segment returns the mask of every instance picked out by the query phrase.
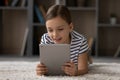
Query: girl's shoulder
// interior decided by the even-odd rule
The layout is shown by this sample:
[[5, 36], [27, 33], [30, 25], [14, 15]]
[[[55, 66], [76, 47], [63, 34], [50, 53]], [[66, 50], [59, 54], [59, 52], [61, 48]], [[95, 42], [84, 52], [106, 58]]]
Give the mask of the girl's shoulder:
[[46, 44], [53, 44], [53, 42], [49, 36], [48, 33], [44, 33], [42, 36], [41, 42], [42, 41]]
[[71, 34], [72, 38], [73, 39], [78, 40], [82, 40], [86, 39], [85, 36], [73, 30]]
[[42, 38], [46, 39], [50, 39], [49, 35], [47, 34], [49, 33], [44, 33], [42, 36]]
[[44, 33], [42, 36], [42, 37], [46, 37], [47, 36], [48, 38], [48, 33]]

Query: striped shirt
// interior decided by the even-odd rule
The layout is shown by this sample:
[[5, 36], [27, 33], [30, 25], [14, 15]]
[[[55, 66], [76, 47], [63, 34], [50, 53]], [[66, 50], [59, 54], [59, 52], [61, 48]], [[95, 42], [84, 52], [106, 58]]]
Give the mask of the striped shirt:
[[[76, 65], [78, 62], [78, 55], [83, 53], [83, 52], [87, 51], [89, 47], [88, 48], [88, 44], [86, 38], [82, 35], [76, 32], [77, 31], [72, 31], [71, 34], [71, 38], [70, 51], [70, 57], [71, 61], [73, 61]], [[46, 33], [42, 36], [41, 40], [41, 44], [54, 44], [54, 43], [50, 38], [48, 35], [48, 33]]]

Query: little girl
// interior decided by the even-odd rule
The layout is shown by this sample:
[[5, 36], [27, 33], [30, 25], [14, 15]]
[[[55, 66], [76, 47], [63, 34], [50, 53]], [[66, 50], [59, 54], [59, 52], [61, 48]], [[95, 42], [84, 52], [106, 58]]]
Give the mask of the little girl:
[[[73, 30], [73, 24], [71, 20], [71, 16], [69, 10], [65, 6], [61, 5], [54, 5], [50, 7], [47, 13], [46, 18], [46, 25], [47, 33], [44, 34], [41, 39], [41, 44], [68, 44], [72, 45], [70, 47], [70, 62], [65, 62], [67, 63], [63, 64], [62, 69], [65, 73], [66, 74], [70, 76], [74, 76], [86, 74], [88, 71], [88, 48], [89, 50], [88, 44], [86, 38], [82, 35]], [[45, 63], [40, 63], [42, 64], [38, 64], [36, 68], [36, 74], [39, 75], [43, 75], [47, 73], [48, 71], [47, 67], [43, 64]]]

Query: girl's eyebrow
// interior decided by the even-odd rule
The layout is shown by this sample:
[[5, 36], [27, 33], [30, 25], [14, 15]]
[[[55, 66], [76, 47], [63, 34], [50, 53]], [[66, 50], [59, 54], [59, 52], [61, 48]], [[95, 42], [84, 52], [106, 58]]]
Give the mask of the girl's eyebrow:
[[59, 25], [61, 26], [57, 26], [57, 28], [60, 28], [66, 25]]
[[[60, 28], [66, 25], [59, 25], [61, 26], [57, 26], [57, 28]], [[48, 27], [48, 29], [53, 29], [50, 27]]]

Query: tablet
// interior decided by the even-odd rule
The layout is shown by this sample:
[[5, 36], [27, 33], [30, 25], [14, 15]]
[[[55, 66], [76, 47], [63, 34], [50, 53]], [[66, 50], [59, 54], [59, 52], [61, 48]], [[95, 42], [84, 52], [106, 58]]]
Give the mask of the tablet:
[[47, 76], [48, 75], [65, 75], [65, 74], [62, 70], [62, 65], [66, 62], [70, 61], [70, 45], [68, 44], [41, 44], [39, 45], [40, 55], [40, 62], [45, 64], [47, 66], [48, 70]]

